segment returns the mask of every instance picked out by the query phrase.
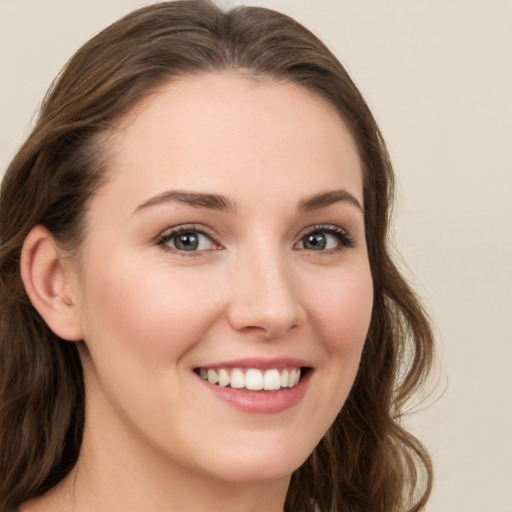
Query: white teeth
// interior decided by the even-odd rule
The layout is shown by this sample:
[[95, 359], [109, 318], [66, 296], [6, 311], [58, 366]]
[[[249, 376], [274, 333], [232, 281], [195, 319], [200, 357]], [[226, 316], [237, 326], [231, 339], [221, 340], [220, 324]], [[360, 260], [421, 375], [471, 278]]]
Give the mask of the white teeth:
[[230, 382], [230, 377], [228, 371], [224, 369], [219, 369], [218, 374], [219, 382], [219, 386], [224, 387], [228, 386]]
[[215, 384], [218, 382], [218, 375], [216, 371], [212, 369], [209, 369], [207, 372], [207, 378], [210, 383]]
[[292, 369], [289, 373], [288, 387], [293, 387], [295, 383], [295, 371], [293, 370]]
[[293, 387], [298, 384], [300, 377], [300, 371], [299, 369], [295, 369], [290, 372], [288, 386], [289, 388]]
[[263, 380], [263, 390], [277, 390], [281, 388], [280, 379], [280, 375], [278, 369], [273, 369], [271, 370], [267, 370], [264, 375]]
[[288, 370], [285, 369], [281, 374], [280, 377], [280, 387], [288, 387], [289, 378], [289, 374]]
[[237, 388], [237, 389], [245, 387], [245, 377], [243, 373], [240, 369], [235, 369], [231, 371], [230, 380], [230, 384], [232, 388]]
[[264, 390], [269, 391], [279, 390], [281, 388], [294, 388], [299, 382], [301, 373], [299, 368], [283, 369], [271, 369], [264, 371], [252, 368], [245, 370], [245, 372], [238, 368], [230, 370], [223, 368], [211, 369], [199, 368], [199, 376], [204, 380], [206, 380], [212, 384], [216, 384], [221, 387], [225, 387], [229, 386], [236, 389], [246, 388], [247, 390], [256, 391]]
[[245, 375], [245, 387], [250, 390], [263, 390], [263, 376], [261, 371], [256, 369], [248, 369]]

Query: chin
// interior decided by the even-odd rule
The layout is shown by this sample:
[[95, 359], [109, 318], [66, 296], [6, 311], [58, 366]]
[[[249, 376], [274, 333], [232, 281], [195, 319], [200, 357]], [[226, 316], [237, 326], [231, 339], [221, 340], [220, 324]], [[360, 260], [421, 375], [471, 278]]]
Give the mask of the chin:
[[265, 482], [276, 481], [284, 479], [289, 479], [292, 473], [301, 466], [304, 460], [297, 461], [291, 460], [279, 462], [274, 459], [262, 461], [237, 461], [236, 463], [228, 464], [223, 468], [216, 467], [216, 476], [224, 481], [236, 484], [241, 484]]
[[234, 443], [231, 453], [211, 454], [211, 458], [203, 461], [211, 468], [209, 472], [214, 474], [220, 479], [234, 483], [241, 483], [271, 481], [287, 478], [305, 462], [313, 450], [315, 446], [305, 440], [290, 444], [289, 439], [276, 444], [269, 442], [253, 446], [254, 450], [248, 445], [238, 448]]

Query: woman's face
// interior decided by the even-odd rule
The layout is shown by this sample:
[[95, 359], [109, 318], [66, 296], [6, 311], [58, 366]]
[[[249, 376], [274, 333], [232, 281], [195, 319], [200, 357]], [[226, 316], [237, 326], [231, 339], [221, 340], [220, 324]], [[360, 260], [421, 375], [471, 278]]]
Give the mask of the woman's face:
[[122, 122], [115, 136], [106, 141], [110, 180], [92, 200], [78, 275], [77, 302], [84, 342], [81, 352], [87, 386], [88, 409], [85, 441], [98, 449], [103, 444], [127, 464], [155, 456], [176, 469], [231, 481], [273, 480], [290, 474], [307, 458], [342, 408], [355, 378], [372, 310], [372, 282], [365, 242], [361, 166], [352, 137], [336, 113], [318, 98], [296, 85], [244, 78], [234, 74], [218, 74], [177, 80], [146, 100]]

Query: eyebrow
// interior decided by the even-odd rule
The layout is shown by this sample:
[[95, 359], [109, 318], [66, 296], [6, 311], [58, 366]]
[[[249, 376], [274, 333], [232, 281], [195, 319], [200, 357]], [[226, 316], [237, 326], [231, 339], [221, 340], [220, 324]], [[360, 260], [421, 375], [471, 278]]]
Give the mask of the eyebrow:
[[220, 211], [236, 211], [235, 204], [225, 196], [218, 194], [202, 193], [177, 190], [171, 190], [162, 193], [148, 200], [136, 208], [134, 214], [153, 206], [165, 203], [175, 202], [198, 208], [203, 208]]
[[[218, 194], [196, 192], [177, 190], [170, 190], [154, 196], [137, 207], [134, 211], [134, 214], [156, 205], [172, 202], [176, 202], [197, 208], [204, 208], [218, 211], [233, 212], [237, 211], [235, 203], [225, 196]], [[339, 202], [347, 202], [357, 207], [364, 214], [364, 210], [361, 204], [354, 195], [343, 189], [320, 193], [304, 199], [300, 201], [297, 209], [300, 213], [324, 208]]]
[[347, 202], [355, 206], [364, 214], [364, 209], [363, 207], [356, 197], [346, 190], [340, 189], [337, 190], [320, 193], [302, 200], [298, 206], [298, 211], [305, 211], [303, 212], [324, 208], [339, 202]]

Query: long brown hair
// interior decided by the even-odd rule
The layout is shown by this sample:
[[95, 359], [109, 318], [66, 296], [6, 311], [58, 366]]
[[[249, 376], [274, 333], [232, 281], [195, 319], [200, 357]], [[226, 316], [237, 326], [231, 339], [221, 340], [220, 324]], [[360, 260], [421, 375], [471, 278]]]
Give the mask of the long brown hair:
[[26, 235], [37, 223], [46, 226], [60, 244], [72, 249], [80, 246], [89, 199], [102, 184], [105, 176], [102, 139], [122, 116], [160, 86], [181, 76], [230, 70], [301, 85], [329, 103], [339, 113], [355, 139], [363, 166], [366, 235], [374, 285], [374, 303], [371, 323], [356, 381], [345, 405], [332, 426], [308, 460], [293, 475], [286, 502], [285, 511], [356, 512], [421, 511], [431, 490], [432, 470], [430, 459], [420, 442], [400, 426], [403, 407], [425, 379], [432, 362], [433, 344], [429, 322], [420, 304], [390, 258], [388, 227], [394, 182], [393, 173], [383, 139], [368, 106], [341, 64], [313, 34], [286, 15], [262, 8], [240, 7], [225, 13], [208, 0], [161, 2], [131, 13], [90, 40], [72, 58], [45, 98], [35, 127], [7, 170], [0, 194], [0, 511], [7, 512], [52, 487], [68, 473], [78, 458], [84, 424], [84, 383], [76, 346], [55, 336], [29, 302], [20, 277], [20, 253]]

